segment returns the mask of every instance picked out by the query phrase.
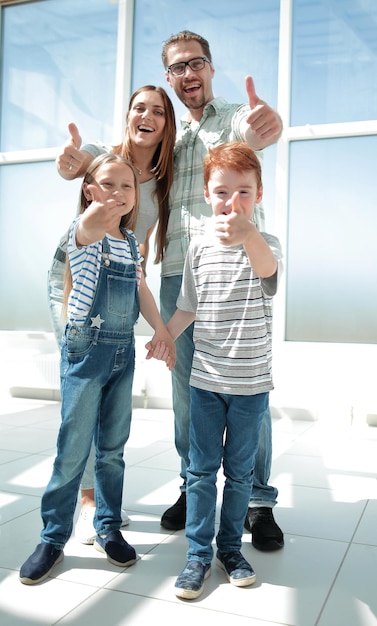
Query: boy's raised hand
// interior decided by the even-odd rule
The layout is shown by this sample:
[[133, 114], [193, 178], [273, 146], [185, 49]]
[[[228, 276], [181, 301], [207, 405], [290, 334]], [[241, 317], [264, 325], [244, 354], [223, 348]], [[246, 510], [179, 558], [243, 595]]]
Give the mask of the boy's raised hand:
[[227, 246], [243, 244], [246, 237], [253, 226], [249, 220], [245, 215], [240, 203], [240, 196], [239, 192], [235, 192], [232, 197], [232, 204], [231, 211], [227, 214], [218, 215], [215, 220], [215, 232], [221, 244]]

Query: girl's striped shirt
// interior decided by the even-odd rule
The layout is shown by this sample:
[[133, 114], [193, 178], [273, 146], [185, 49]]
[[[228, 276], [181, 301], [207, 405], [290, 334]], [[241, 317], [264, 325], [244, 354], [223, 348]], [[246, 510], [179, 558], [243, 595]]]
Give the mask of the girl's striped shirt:
[[[102, 241], [95, 242], [89, 245], [78, 248], [76, 244], [76, 230], [81, 217], [80, 216], [74, 220], [69, 230], [68, 241], [68, 254], [72, 277], [73, 286], [68, 299], [68, 322], [83, 325], [92, 304], [97, 284], [102, 256]], [[132, 256], [129, 243], [127, 239], [119, 239], [106, 234], [110, 247], [109, 259], [113, 261], [128, 264], [134, 264], [134, 260]], [[139, 287], [142, 269], [141, 264], [142, 258], [137, 244], [138, 256], [136, 271], [137, 282]], [[134, 238], [133, 231], [127, 230], [127, 234]]]

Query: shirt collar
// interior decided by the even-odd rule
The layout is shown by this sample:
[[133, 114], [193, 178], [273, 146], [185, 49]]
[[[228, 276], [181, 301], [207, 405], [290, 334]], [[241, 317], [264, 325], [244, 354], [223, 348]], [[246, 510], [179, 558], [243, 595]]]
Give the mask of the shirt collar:
[[[203, 121], [203, 120], [210, 116], [214, 116], [219, 113], [220, 110], [226, 102], [224, 98], [219, 97], [215, 98], [206, 105], [203, 111], [203, 115], [200, 121], [199, 126]], [[189, 111], [181, 117], [181, 127], [186, 128], [190, 127]]]

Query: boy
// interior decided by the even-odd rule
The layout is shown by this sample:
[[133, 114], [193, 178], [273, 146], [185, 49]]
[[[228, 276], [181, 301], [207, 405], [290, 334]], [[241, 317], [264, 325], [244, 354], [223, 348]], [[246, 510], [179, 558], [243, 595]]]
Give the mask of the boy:
[[218, 563], [231, 583], [237, 586], [248, 586], [255, 582], [255, 572], [240, 552], [244, 520], [248, 507], [260, 427], [268, 404], [269, 391], [273, 388], [271, 369], [272, 296], [276, 293], [281, 267], [281, 251], [279, 241], [273, 236], [260, 233], [252, 222], [254, 206], [262, 200], [261, 168], [258, 158], [244, 142], [221, 144], [209, 151], [204, 160], [204, 194], [206, 202], [212, 205], [214, 235], [193, 240], [187, 253], [181, 291], [177, 301], [177, 309], [167, 326], [174, 340], [195, 320], [194, 333], [195, 348], [190, 381], [191, 414], [190, 431], [190, 465], [188, 469], [186, 535], [188, 542], [187, 564], [175, 583], [175, 596], [187, 599], [197, 598], [203, 592], [204, 580], [209, 576], [212, 558], [216, 503], [216, 477], [222, 461], [225, 479], [219, 532], [216, 537]]

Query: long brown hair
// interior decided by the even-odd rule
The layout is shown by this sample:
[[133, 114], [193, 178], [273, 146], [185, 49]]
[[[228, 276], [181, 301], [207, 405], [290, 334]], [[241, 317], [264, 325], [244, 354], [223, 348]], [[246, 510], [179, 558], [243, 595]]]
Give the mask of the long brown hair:
[[[108, 153], [104, 153], [95, 158], [88, 167], [81, 186], [80, 201], [78, 212], [79, 216], [91, 205], [91, 200], [87, 199], [84, 193], [84, 183], [92, 183], [95, 178], [95, 174], [102, 165], [109, 163], [121, 163], [129, 167], [132, 171], [134, 180], [135, 192], [135, 203], [133, 209], [127, 214], [122, 216], [120, 220], [120, 226], [133, 231], [135, 227], [138, 215], [140, 191], [139, 190], [139, 183], [136, 170], [132, 163], [120, 154]], [[68, 298], [72, 288], [72, 277], [69, 260], [67, 253], [66, 258], [64, 278], [63, 303], [63, 311], [66, 318], [68, 302]]]
[[[165, 90], [161, 87], [151, 85], [147, 85], [140, 88], [133, 93], [129, 102], [128, 113], [131, 109], [135, 98], [141, 93], [147, 91], [153, 91], [159, 94], [163, 101], [166, 122], [165, 124], [163, 138], [157, 147], [152, 159], [153, 170], [156, 180], [156, 193], [158, 204], [158, 224], [156, 236], [156, 255], [154, 263], [158, 263], [163, 259], [169, 213], [169, 194], [173, 180], [174, 168], [174, 157], [173, 152], [176, 134], [176, 127], [175, 116], [173, 106], [171, 101]], [[131, 142], [129, 138], [128, 130], [126, 126], [122, 143], [113, 147], [113, 153], [122, 155], [127, 159], [134, 161]]]

